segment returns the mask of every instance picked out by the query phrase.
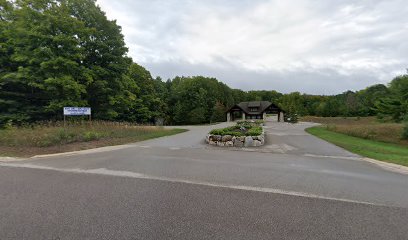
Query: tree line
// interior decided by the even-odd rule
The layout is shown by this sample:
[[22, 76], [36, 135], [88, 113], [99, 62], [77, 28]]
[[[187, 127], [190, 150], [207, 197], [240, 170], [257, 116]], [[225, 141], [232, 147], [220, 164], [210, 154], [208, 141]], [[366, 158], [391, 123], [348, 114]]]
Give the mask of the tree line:
[[142, 123], [154, 123], [159, 120], [163, 121], [167, 124], [195, 124], [224, 121], [226, 109], [238, 102], [260, 100], [270, 101], [278, 105], [287, 112], [302, 115], [329, 116], [368, 116], [391, 117], [396, 121], [401, 121], [408, 113], [408, 75], [398, 76], [387, 86], [378, 84], [357, 92], [349, 91], [341, 94], [330, 96], [302, 94], [298, 92], [287, 94], [283, 94], [276, 91], [244, 91], [232, 88], [214, 78], [201, 76], [187, 77], [178, 77], [164, 81], [159, 77], [154, 78], [148, 70], [136, 63], [127, 55], [128, 51], [120, 28], [115, 21], [108, 20], [105, 14], [96, 4], [96, 0], [0, 0], [0, 125], [11, 124], [20, 124], [45, 120], [58, 120], [62, 118], [62, 107], [67, 106], [91, 106], [94, 118], [113, 121], [126, 121]]

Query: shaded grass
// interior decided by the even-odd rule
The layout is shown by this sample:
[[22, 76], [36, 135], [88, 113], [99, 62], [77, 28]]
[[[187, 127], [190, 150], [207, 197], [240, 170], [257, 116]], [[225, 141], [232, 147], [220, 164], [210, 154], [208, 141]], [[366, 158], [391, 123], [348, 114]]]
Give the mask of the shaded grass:
[[79, 150], [105, 146], [115, 145], [146, 140], [148, 139], [171, 135], [187, 131], [183, 129], [166, 129], [162, 127], [148, 126], [140, 126], [127, 123], [119, 123], [99, 121], [94, 121], [91, 126], [89, 123], [73, 123], [69, 124], [65, 127], [60, 123], [45, 123], [32, 126], [22, 127], [14, 127], [7, 129], [0, 130], [0, 156], [30, 156], [39, 154], [54, 153]]
[[325, 140], [345, 149], [349, 151], [360, 155], [366, 157], [387, 162], [395, 163], [401, 165], [408, 166], [408, 148], [404, 146], [395, 144], [365, 139], [331, 131], [326, 127], [319, 126], [306, 129], [307, 132]]

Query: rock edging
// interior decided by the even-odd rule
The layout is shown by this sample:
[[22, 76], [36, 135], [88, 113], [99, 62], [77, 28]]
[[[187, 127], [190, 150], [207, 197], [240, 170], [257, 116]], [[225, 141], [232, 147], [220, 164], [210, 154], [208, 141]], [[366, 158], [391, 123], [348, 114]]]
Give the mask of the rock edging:
[[265, 132], [263, 127], [262, 130], [262, 134], [257, 136], [239, 136], [225, 135], [223, 136], [219, 135], [207, 134], [206, 138], [206, 142], [210, 145], [224, 147], [256, 147], [263, 146], [265, 143]]

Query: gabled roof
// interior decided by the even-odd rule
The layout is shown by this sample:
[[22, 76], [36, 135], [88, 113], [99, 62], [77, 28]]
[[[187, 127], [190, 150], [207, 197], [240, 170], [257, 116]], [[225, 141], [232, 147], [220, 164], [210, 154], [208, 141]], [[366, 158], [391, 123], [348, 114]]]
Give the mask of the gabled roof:
[[261, 106], [261, 102], [259, 101], [253, 101], [251, 102], [246, 102], [248, 103], [247, 106], [250, 107], [260, 107]]
[[[272, 103], [268, 101], [252, 101], [248, 102], [242, 102], [231, 107], [227, 112], [229, 112], [234, 108], [239, 108], [244, 112], [247, 114], [262, 114], [265, 110], [271, 106], [276, 107], [274, 108], [280, 109], [279, 107]], [[259, 110], [254, 112], [255, 111], [250, 111], [250, 108], [254, 108], [255, 107], [259, 108]]]

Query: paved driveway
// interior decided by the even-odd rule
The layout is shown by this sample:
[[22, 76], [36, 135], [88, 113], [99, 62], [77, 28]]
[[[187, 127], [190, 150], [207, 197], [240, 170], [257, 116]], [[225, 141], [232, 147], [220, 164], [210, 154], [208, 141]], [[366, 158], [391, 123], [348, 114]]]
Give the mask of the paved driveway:
[[[219, 128], [223, 128], [234, 125], [234, 123], [222, 123], [213, 125], [193, 126], [176, 126], [176, 128], [188, 129], [189, 131], [179, 134], [171, 136], [145, 141], [141, 144], [148, 146], [155, 147], [168, 147], [191, 148], [202, 148], [206, 147], [205, 141], [205, 137], [212, 129]], [[175, 128], [170, 126], [169, 128]]]
[[358, 156], [327, 142], [305, 132], [305, 129], [311, 127], [315, 126], [318, 124], [303, 122], [296, 124], [283, 123], [271, 121], [267, 121], [265, 125], [267, 137], [267, 141], [264, 147], [272, 152], [305, 155], [325, 156], [344, 157], [358, 157]]
[[[360, 157], [336, 146], [311, 135], [303, 131], [307, 128], [318, 125], [317, 124], [304, 122], [296, 124], [282, 123], [270, 120], [265, 122], [265, 128], [267, 140], [265, 146], [260, 148], [238, 149], [231, 149], [236, 150], [276, 153], [285, 154], [293, 154], [305, 156], [339, 157], [354, 158], [358, 158]], [[215, 125], [193, 126], [176, 126], [179, 128], [189, 129], [189, 131], [181, 134], [146, 141], [135, 144], [151, 147], [186, 148], [209, 148], [215, 150], [220, 150], [220, 147], [210, 147], [205, 142], [205, 137], [208, 132], [215, 128], [222, 128], [234, 125], [234, 123], [222, 123]]]
[[307, 134], [303, 130], [308, 124], [267, 123], [268, 144], [259, 149], [229, 149], [206, 146], [203, 141], [209, 129], [227, 126], [222, 125], [189, 127], [190, 131], [182, 134], [128, 145], [123, 148], [110, 151], [93, 151], [79, 154], [32, 159], [20, 162], [0, 163], [0, 239], [407, 239], [408, 233], [408, 176], [390, 172], [362, 160], [356, 156]]

